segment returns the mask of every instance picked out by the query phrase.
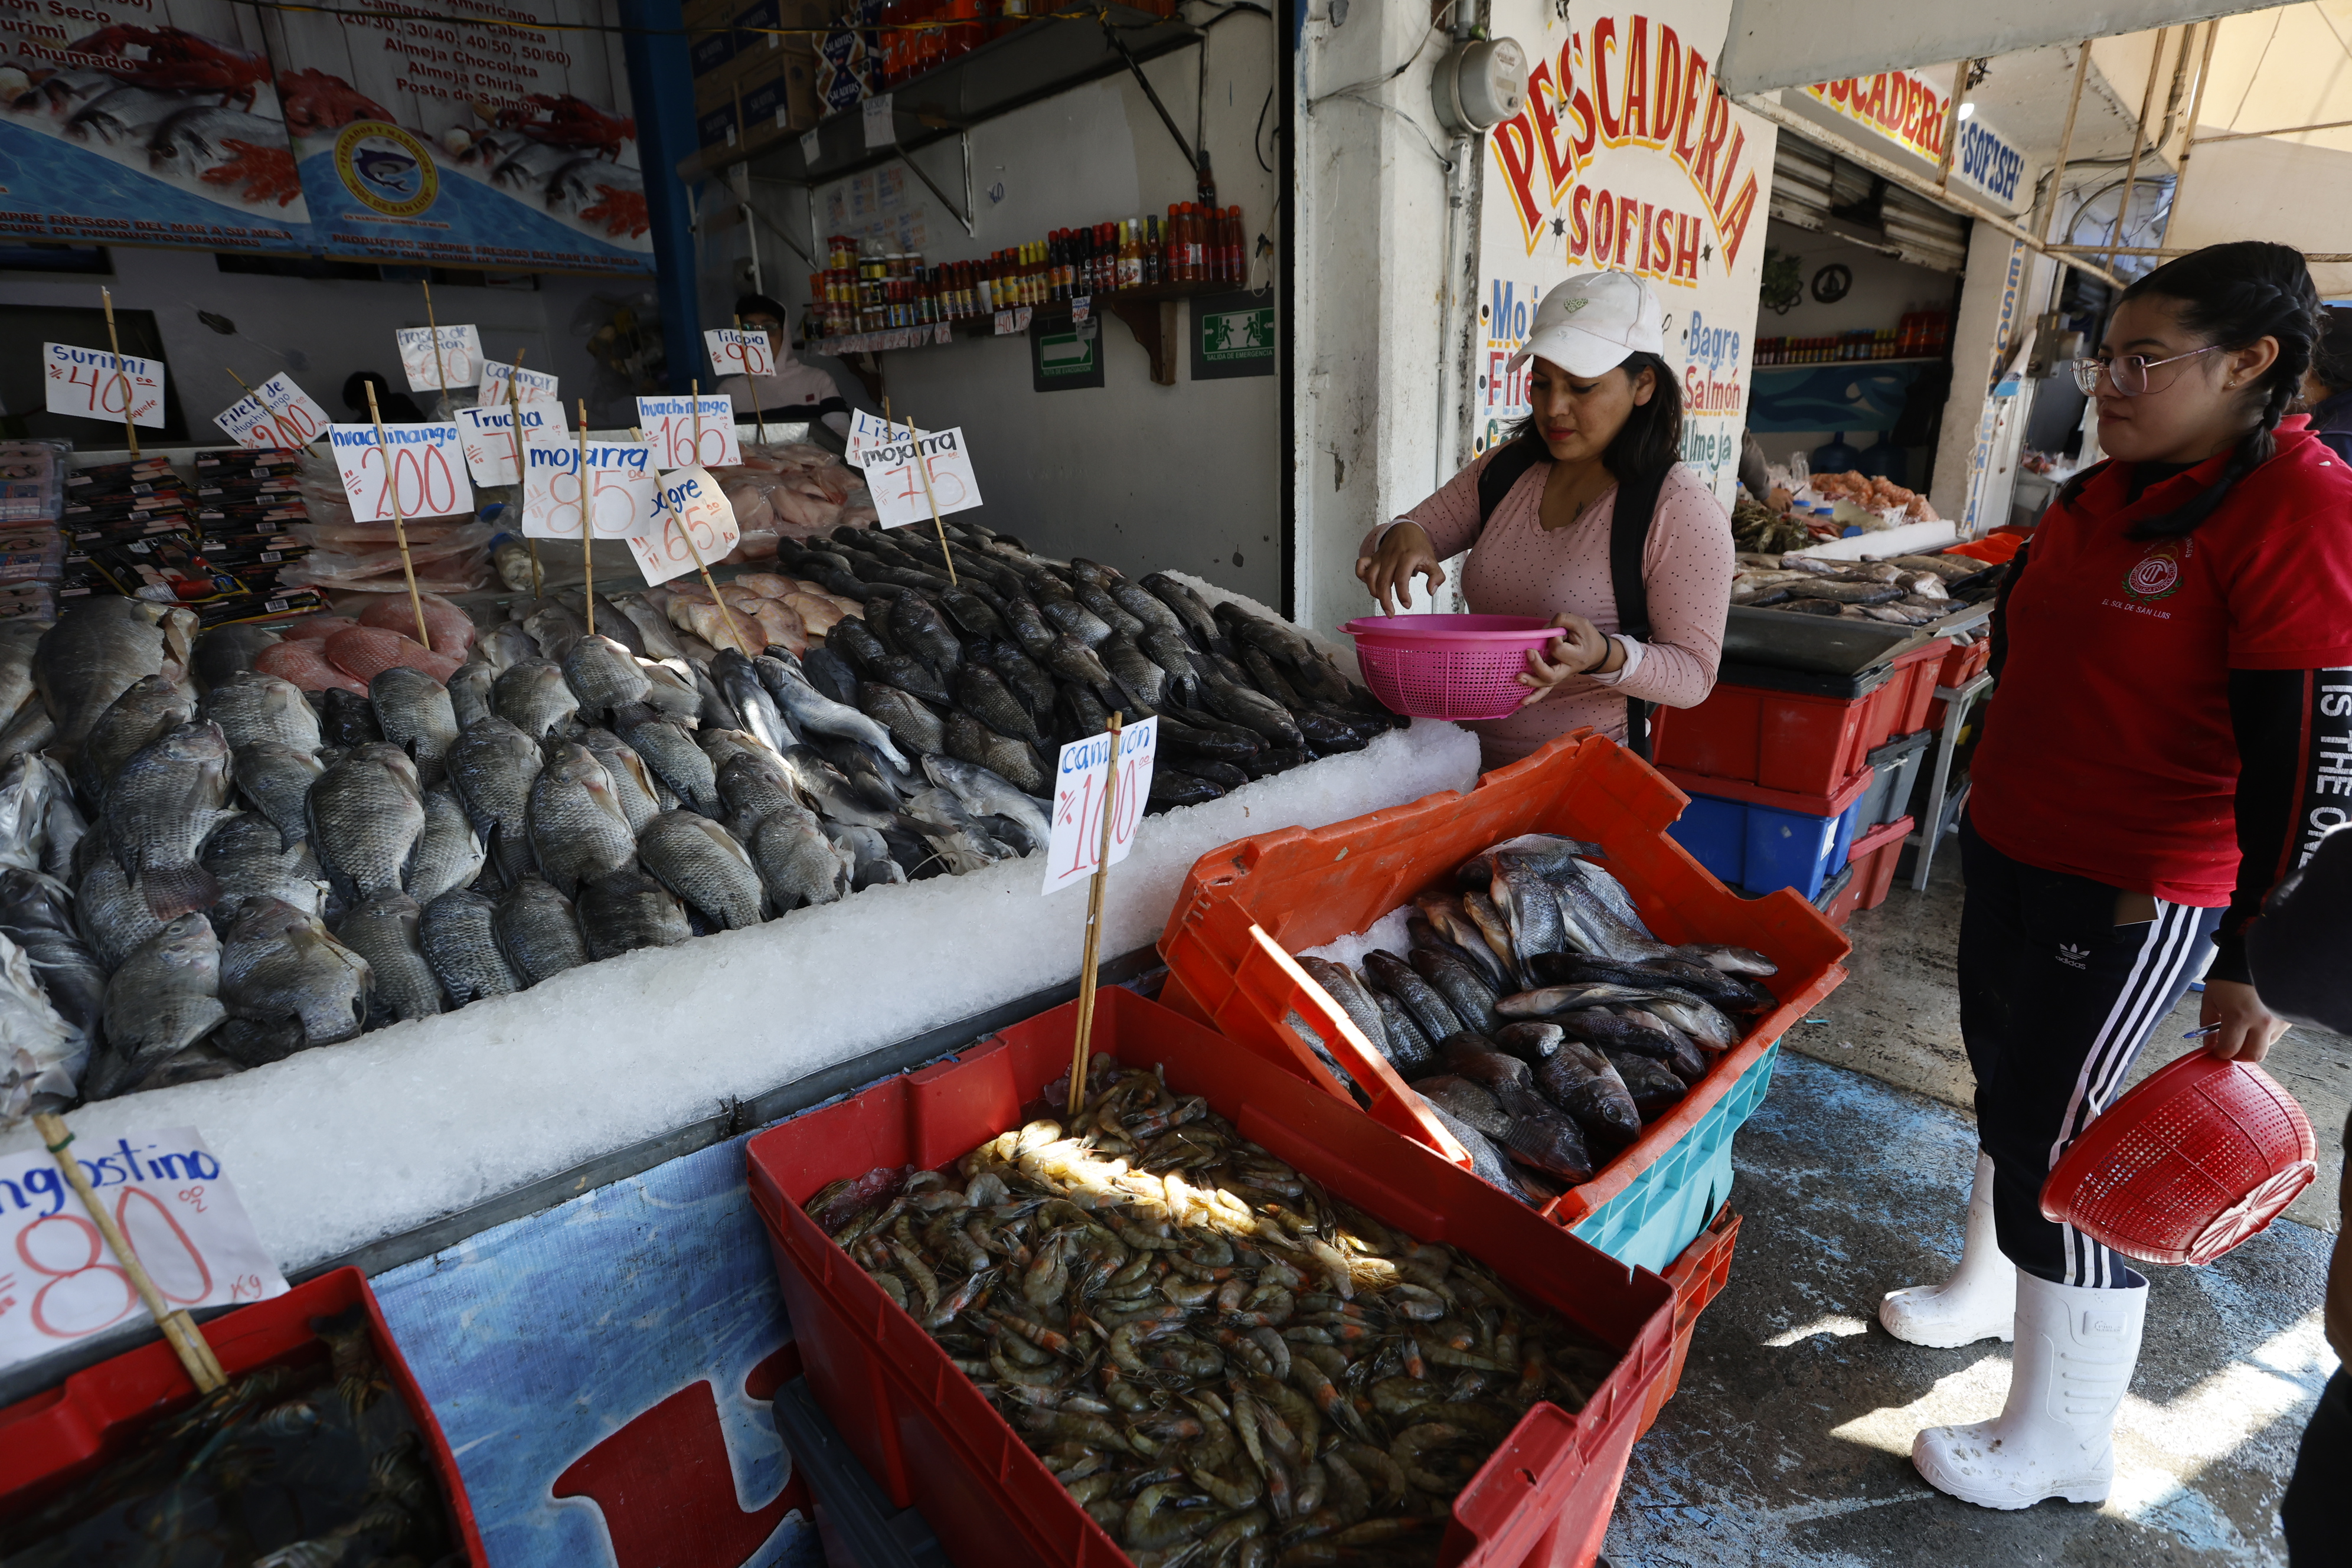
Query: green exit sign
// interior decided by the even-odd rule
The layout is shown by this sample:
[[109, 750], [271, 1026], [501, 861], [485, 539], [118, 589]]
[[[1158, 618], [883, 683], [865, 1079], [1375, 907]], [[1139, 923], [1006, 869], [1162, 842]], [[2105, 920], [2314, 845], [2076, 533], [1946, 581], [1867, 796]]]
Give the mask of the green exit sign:
[[1274, 306], [1256, 294], [1237, 293], [1195, 299], [1192, 304], [1193, 338], [1192, 369], [1194, 380], [1275, 374], [1276, 366], [1276, 313]]

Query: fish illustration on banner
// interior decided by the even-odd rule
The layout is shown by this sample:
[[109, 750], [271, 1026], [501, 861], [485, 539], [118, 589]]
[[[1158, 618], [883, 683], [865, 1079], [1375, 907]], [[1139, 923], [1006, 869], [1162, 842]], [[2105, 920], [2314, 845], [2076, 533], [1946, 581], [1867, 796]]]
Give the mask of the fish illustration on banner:
[[600, 30], [611, 18], [592, 0], [514, 0], [485, 17], [460, 7], [414, 7], [357, 26], [334, 11], [268, 10], [261, 13], [303, 188], [320, 216], [314, 243], [329, 255], [461, 267], [636, 273], [652, 271], [650, 227], [621, 39]]
[[310, 243], [310, 215], [289, 142], [286, 114], [256, 8], [225, 0], [76, 0], [76, 4], [12, 5], [0, 41], [0, 230], [23, 240], [191, 246], [218, 251], [303, 251]]
[[1496, 0], [1491, 28], [1519, 40], [1534, 60], [1523, 112], [1495, 126], [1486, 142], [1493, 162], [1483, 201], [1472, 452], [1483, 453], [1528, 412], [1528, 365], [1508, 369], [1543, 292], [1574, 272], [1630, 271], [1648, 283], [1664, 307], [1666, 370], [1676, 378], [1685, 412], [1683, 455], [1727, 506], [1736, 477], [1776, 137], [1771, 124], [1735, 106], [1712, 74], [1729, 26], [1730, 0], [1653, 0], [1635, 8], [1577, 11], [1570, 26], [1552, 5], [1531, 0]]

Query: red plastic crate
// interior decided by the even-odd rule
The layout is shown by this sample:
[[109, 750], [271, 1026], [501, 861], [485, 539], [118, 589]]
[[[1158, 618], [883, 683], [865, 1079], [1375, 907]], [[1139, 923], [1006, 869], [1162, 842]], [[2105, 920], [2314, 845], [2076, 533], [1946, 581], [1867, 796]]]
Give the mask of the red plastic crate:
[[1875, 909], [1885, 902], [1890, 892], [1904, 843], [1916, 824], [1914, 818], [1907, 816], [1857, 837], [1848, 858], [1853, 873], [1846, 886], [1822, 912], [1833, 924], [1842, 925], [1855, 910]]
[[1891, 661], [1883, 679], [1858, 698], [1828, 697], [1726, 683], [1717, 685], [1703, 703], [1689, 709], [1659, 708], [1654, 715], [1654, 757], [1661, 766], [1798, 795], [1828, 795], [1843, 789], [1865, 764], [1867, 752], [1896, 735], [1909, 733], [1924, 726], [1940, 658], [1950, 643], [1939, 637]]
[[[1954, 647], [1947, 654], [1939, 669], [1936, 684], [1945, 689], [1957, 689], [1964, 686], [1989, 667], [1992, 646], [1989, 636], [1979, 635], [1976, 641], [1966, 646]], [[1933, 699], [1929, 708], [1927, 723], [1940, 731], [1948, 704], [1944, 699]]]
[[[766, 1224], [809, 1384], [855, 1455], [900, 1507], [918, 1505], [959, 1568], [1108, 1567], [1129, 1563], [929, 1336], [809, 1219], [800, 1205], [829, 1182], [884, 1165], [940, 1166], [1021, 1121], [1045, 1084], [1068, 1070], [1076, 1013], [1070, 1003], [986, 1040], [956, 1060], [898, 1077], [751, 1139], [747, 1152], [752, 1199]], [[1532, 1408], [1456, 1500], [1439, 1562], [1481, 1568], [1577, 1568], [1597, 1555], [1639, 1420], [1670, 1356], [1675, 1292], [1658, 1275], [1626, 1268], [1498, 1192], [1190, 1020], [1120, 988], [1099, 994], [1092, 1048], [1133, 1064], [1160, 1063], [1173, 1091], [1203, 1096], [1249, 1138], [1343, 1199], [1420, 1239], [1454, 1244], [1624, 1356], [1579, 1414], [1545, 1402]]]
[[1688, 802], [1683, 792], [1616, 742], [1581, 731], [1551, 742], [1523, 761], [1482, 775], [1470, 795], [1450, 791], [1319, 829], [1287, 829], [1239, 841], [1205, 855], [1190, 872], [1158, 946], [1171, 973], [1161, 999], [1353, 1107], [1354, 1101], [1283, 1021], [1295, 1011], [1314, 1030], [1369, 1096], [1370, 1117], [1463, 1163], [1467, 1157], [1342, 1012], [1288, 955], [1359, 931], [1452, 876], [1458, 864], [1504, 838], [1535, 831], [1599, 842], [1649, 927], [1664, 942], [1724, 942], [1763, 951], [1781, 966], [1765, 984], [1780, 1000], [1680, 1102], [1587, 1183], [1554, 1200], [1543, 1212], [1564, 1226], [1574, 1226], [1623, 1192], [1688, 1134], [1791, 1024], [1844, 979], [1845, 939], [1790, 889], [1751, 900], [1731, 893], [1665, 832]]
[[[0, 1411], [0, 1517], [19, 1513], [122, 1454], [152, 1422], [194, 1404], [198, 1394], [170, 1347], [160, 1340], [74, 1373], [55, 1388]], [[310, 1322], [364, 1302], [373, 1347], [425, 1442], [447, 1505], [450, 1536], [474, 1565], [488, 1563], [457, 1464], [432, 1409], [417, 1386], [361, 1270], [345, 1267], [293, 1288], [288, 1293], [210, 1320], [201, 1327], [224, 1371], [233, 1379], [262, 1367], [326, 1358], [326, 1349], [310, 1329]]]
[[1654, 1388], [1643, 1413], [1639, 1436], [1645, 1435], [1677, 1390], [1699, 1315], [1727, 1286], [1741, 1217], [1727, 1209], [1723, 1210], [1665, 1271], [1664, 1277], [1676, 1291], [1674, 1340], [1667, 1371]]

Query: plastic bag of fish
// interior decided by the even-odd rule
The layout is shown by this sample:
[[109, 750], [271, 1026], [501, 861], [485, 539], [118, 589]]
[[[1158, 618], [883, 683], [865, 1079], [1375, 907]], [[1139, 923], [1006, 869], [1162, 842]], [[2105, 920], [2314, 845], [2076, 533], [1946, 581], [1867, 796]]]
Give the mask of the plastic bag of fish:
[[[986, 1142], [945, 1172], [879, 1169], [817, 1193], [805, 1209], [949, 1352], [1085, 1510], [1139, 1564], [1294, 1564], [1365, 1561], [1434, 1563], [1454, 1497], [1532, 1405], [1547, 1400], [1578, 1411], [1617, 1356], [1513, 1290], [1454, 1247], [1420, 1242], [1333, 1198], [1241, 1134], [1197, 1097], [1175, 1097], [1158, 1075], [1095, 1056], [1084, 1110], [1067, 1124], [1040, 1120]], [[1066, 1102], [1067, 1075], [1045, 1091], [1048, 1103]]]
[[[1741, 1017], [1770, 1009], [1776, 998], [1754, 978], [1777, 973], [1770, 959], [1747, 949], [1712, 944], [1666, 945], [1650, 932], [1621, 882], [1588, 857], [1602, 857], [1601, 847], [1551, 835], [1525, 835], [1496, 845], [1460, 867], [1453, 888], [1423, 893], [1409, 916], [1410, 952], [1367, 952], [1360, 971], [1312, 955], [1298, 962], [1472, 1155], [1477, 1173], [1495, 1185], [1538, 1205], [1586, 1180], [1677, 1103], [1746, 1033]], [[1319, 1038], [1297, 1021], [1292, 1026], [1345, 1083], [1352, 1081]]]

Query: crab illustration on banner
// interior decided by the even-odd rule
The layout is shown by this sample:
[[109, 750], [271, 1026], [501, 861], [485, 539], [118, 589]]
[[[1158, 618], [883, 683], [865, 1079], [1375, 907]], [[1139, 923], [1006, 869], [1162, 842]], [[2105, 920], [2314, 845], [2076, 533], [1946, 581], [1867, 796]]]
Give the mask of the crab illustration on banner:
[[1473, 451], [1482, 454], [1528, 412], [1528, 365], [1512, 372], [1507, 363], [1525, 338], [1541, 294], [1571, 274], [1593, 270], [1629, 271], [1658, 294], [1665, 317], [1666, 369], [1677, 379], [1685, 414], [1683, 456], [1729, 505], [1747, 398], [1746, 364], [1755, 321], [1775, 134], [1772, 125], [1735, 106], [1713, 76], [1729, 25], [1730, 0], [1654, 0], [1635, 9], [1575, 10], [1570, 22], [1547, 0], [1494, 0], [1489, 26], [1496, 36], [1516, 37], [1534, 60], [1523, 112], [1496, 125], [1487, 140], [1497, 175], [1484, 185]]

